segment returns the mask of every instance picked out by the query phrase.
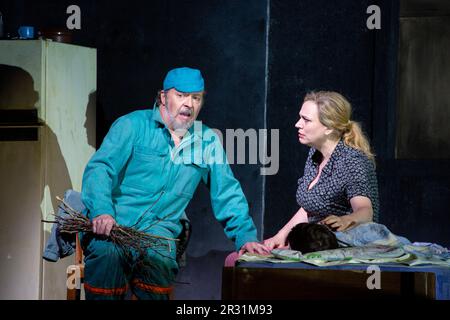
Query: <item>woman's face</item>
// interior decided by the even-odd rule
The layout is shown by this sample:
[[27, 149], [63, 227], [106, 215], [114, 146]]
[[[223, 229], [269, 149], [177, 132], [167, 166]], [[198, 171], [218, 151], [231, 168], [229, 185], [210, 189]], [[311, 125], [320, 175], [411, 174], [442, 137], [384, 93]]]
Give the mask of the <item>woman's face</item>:
[[322, 124], [319, 120], [318, 106], [314, 102], [310, 101], [305, 101], [302, 106], [299, 113], [300, 118], [295, 126], [298, 130], [298, 138], [300, 143], [310, 146], [316, 147], [321, 145], [326, 139], [326, 132], [330, 130]]

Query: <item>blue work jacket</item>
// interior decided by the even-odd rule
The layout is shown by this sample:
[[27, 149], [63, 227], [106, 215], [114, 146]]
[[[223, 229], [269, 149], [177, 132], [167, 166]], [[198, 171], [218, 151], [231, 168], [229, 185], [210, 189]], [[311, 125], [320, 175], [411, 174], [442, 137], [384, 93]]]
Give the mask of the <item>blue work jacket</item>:
[[136, 227], [142, 231], [159, 220], [158, 225], [171, 231], [176, 238], [181, 230], [180, 218], [185, 215], [184, 211], [201, 180], [205, 182], [209, 188], [212, 206], [215, 217], [221, 223], [228, 238], [235, 242], [237, 251], [246, 242], [257, 241], [256, 228], [249, 214], [248, 204], [239, 183], [235, 178], [227, 161], [223, 147], [216, 133], [199, 121], [195, 121], [178, 146], [174, 145], [170, 133], [162, 120], [159, 108], [136, 111], [121, 117], [115, 121], [100, 147], [87, 164], [83, 177], [82, 188], [82, 200], [88, 211], [88, 215], [91, 219], [102, 214], [111, 214], [119, 225]]

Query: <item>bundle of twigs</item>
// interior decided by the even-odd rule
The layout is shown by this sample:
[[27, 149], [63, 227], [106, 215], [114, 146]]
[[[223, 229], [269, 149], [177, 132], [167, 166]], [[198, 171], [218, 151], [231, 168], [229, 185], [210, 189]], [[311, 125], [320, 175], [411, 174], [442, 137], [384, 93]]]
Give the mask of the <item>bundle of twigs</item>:
[[[144, 256], [148, 248], [156, 249], [162, 247], [168, 247], [169, 252], [171, 250], [170, 246], [170, 242], [163, 240], [170, 240], [177, 241], [179, 240], [151, 234], [138, 230], [133, 227], [120, 226], [120, 225], [115, 224], [111, 230], [109, 237], [126, 255], [132, 255], [133, 251], [139, 255]], [[63, 210], [67, 215], [54, 215], [56, 221], [49, 221], [43, 220], [43, 222], [54, 223], [58, 224], [59, 233], [76, 233], [80, 232], [93, 233], [92, 223], [86, 216], [70, 207], [63, 199], [56, 197], [60, 202], [59, 208]], [[158, 223], [161, 220], [157, 220], [154, 224]], [[149, 229], [152, 226], [150, 226], [145, 229]]]

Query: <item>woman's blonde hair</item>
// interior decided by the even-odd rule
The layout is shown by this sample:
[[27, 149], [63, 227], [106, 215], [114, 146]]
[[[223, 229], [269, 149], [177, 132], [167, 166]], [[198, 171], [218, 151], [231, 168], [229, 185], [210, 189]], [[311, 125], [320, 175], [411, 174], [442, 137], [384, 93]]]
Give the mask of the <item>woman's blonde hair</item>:
[[333, 129], [337, 137], [341, 138], [346, 145], [359, 150], [366, 154], [369, 159], [375, 163], [374, 157], [375, 157], [371, 150], [368, 140], [363, 132], [359, 123], [351, 120], [352, 107], [348, 100], [339, 93], [330, 91], [320, 91], [316, 92], [311, 92], [306, 95], [303, 102], [309, 101], [313, 102], [317, 105], [319, 114], [319, 121], [328, 128]]

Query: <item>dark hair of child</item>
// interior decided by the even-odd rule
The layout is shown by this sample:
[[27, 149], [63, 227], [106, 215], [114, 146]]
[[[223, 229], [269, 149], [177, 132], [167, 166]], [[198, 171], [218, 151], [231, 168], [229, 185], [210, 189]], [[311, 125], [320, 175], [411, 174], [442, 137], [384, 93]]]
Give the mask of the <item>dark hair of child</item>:
[[329, 228], [325, 226], [320, 224], [308, 223], [300, 223], [294, 226], [288, 235], [287, 240], [291, 250], [295, 250], [299, 251], [303, 254], [310, 252], [320, 251], [325, 250], [336, 249], [339, 247], [337, 239], [335, 235]]

